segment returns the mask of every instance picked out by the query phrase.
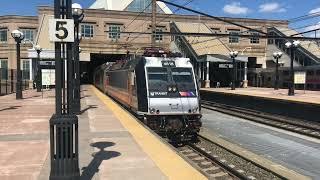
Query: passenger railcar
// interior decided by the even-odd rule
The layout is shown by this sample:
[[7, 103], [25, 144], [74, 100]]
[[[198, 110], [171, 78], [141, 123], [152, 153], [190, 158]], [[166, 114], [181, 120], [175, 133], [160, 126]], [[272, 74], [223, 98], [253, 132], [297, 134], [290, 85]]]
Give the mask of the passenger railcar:
[[201, 116], [199, 96], [199, 91], [195, 77], [193, 66], [188, 58], [177, 57], [176, 55], [159, 50], [148, 49], [143, 56], [132, 60], [103, 65], [97, 68], [94, 74], [94, 84], [102, 91], [115, 99], [125, 106], [129, 108], [138, 115], [145, 124], [158, 133], [166, 136], [172, 140], [179, 141], [190, 140], [195, 138], [201, 127]]

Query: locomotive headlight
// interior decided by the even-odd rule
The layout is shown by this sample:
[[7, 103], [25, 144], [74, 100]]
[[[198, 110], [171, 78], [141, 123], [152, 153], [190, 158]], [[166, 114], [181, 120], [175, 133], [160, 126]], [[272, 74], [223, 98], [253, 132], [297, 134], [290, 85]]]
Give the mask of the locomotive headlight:
[[174, 89], [172, 87], [168, 87], [168, 91], [170, 92]]
[[150, 108], [150, 113], [153, 114], [156, 112], [155, 108]]
[[196, 113], [198, 111], [198, 107], [194, 107], [196, 108], [193, 108], [193, 113]]
[[172, 89], [173, 92], [176, 92], [177, 90], [176, 86], [175, 88], [174, 86]]

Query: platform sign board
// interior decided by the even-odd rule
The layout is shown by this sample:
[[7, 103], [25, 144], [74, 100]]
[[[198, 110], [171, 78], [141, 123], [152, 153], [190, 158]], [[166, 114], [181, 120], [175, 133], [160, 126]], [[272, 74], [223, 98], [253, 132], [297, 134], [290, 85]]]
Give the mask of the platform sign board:
[[74, 42], [74, 20], [72, 19], [50, 19], [49, 22], [49, 38], [51, 42]]
[[306, 72], [304, 71], [298, 71], [294, 73], [294, 83], [297, 84], [305, 84], [306, 82]]
[[55, 85], [55, 69], [42, 69], [42, 85], [46, 86]]
[[219, 68], [233, 68], [233, 64], [219, 64]]

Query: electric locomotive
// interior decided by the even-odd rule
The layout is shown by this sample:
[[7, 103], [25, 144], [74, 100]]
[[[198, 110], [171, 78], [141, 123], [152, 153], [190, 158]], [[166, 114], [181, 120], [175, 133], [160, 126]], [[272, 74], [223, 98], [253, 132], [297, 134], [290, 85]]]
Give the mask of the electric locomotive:
[[143, 56], [131, 60], [118, 62], [111, 64], [105, 64], [97, 68], [94, 74], [94, 80], [95, 86], [131, 110], [147, 125], [156, 132], [174, 141], [180, 141], [193, 140], [200, 130], [202, 117], [200, 107], [199, 91], [192, 64], [188, 58], [182, 58], [179, 54], [167, 52], [160, 49], [147, 49]]

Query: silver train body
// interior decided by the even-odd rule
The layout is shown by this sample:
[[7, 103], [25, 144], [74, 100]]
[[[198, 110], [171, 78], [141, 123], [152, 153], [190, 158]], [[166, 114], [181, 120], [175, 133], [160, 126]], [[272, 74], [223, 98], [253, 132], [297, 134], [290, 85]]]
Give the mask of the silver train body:
[[199, 91], [192, 64], [188, 58], [174, 57], [147, 57], [143, 56], [136, 59], [123, 62], [102, 65], [95, 70], [94, 77], [94, 83], [96, 87], [136, 113], [139, 118], [154, 131], [171, 139], [181, 141], [194, 139], [201, 128], [201, 117]]

